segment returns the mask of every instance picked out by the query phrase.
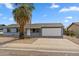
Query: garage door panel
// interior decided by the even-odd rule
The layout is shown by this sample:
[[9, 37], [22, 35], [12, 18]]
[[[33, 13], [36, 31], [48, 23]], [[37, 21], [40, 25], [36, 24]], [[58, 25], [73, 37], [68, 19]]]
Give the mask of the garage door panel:
[[61, 28], [42, 28], [42, 36], [61, 36]]

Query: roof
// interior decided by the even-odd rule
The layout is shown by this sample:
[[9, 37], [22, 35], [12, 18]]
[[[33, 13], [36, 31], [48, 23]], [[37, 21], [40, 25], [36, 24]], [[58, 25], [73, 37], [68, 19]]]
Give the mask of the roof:
[[16, 27], [18, 25], [16, 24], [11, 24], [6, 26], [10, 27]]
[[1, 24], [0, 25], [0, 29], [1, 29], [5, 26], [7, 25]]
[[72, 25], [76, 25], [79, 26], [79, 22], [75, 22], [73, 23], [66, 28], [69, 29]]
[[[29, 24], [24, 27], [26, 28], [35, 28], [48, 27], [63, 27], [63, 24], [59, 23], [35, 23], [37, 24], [33, 24], [29, 25]], [[11, 27], [9, 28], [16, 27], [20, 27], [16, 24], [11, 24], [7, 26], [4, 27]]]
[[35, 28], [47, 27], [63, 27], [63, 24], [59, 23], [38, 23], [29, 25], [25, 26], [28, 28], [28, 27]]
[[74, 24], [79, 25], [79, 22], [75, 22]]

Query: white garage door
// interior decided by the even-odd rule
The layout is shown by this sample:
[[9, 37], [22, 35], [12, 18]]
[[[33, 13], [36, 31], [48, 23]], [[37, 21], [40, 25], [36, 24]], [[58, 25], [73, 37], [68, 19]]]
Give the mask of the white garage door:
[[61, 36], [61, 28], [42, 28], [42, 36]]

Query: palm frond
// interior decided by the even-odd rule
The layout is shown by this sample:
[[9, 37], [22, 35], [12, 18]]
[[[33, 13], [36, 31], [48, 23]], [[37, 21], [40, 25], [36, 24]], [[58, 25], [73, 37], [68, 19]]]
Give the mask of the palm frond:
[[20, 25], [24, 25], [23, 26], [28, 22], [31, 20], [32, 15], [32, 11], [35, 9], [33, 4], [31, 3], [24, 3], [20, 4], [21, 3], [17, 4], [14, 4], [19, 6], [19, 7], [14, 9], [13, 12], [14, 17], [16, 22]]

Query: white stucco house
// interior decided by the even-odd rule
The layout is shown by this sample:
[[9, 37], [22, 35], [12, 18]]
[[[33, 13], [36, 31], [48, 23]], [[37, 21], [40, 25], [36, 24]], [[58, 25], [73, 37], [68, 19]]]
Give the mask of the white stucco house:
[[[24, 35], [25, 33], [25, 37], [63, 37], [63, 24], [59, 23], [36, 23], [38, 24], [33, 24], [25, 26], [25, 30]], [[3, 32], [4, 34], [2, 35], [9, 36], [18, 36], [19, 34], [18, 27], [20, 27], [15, 24], [13, 25], [9, 26], [11, 25], [7, 26], [4, 26], [3, 28]]]

